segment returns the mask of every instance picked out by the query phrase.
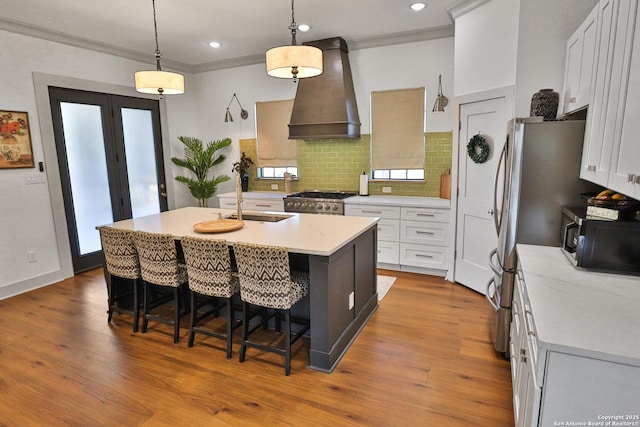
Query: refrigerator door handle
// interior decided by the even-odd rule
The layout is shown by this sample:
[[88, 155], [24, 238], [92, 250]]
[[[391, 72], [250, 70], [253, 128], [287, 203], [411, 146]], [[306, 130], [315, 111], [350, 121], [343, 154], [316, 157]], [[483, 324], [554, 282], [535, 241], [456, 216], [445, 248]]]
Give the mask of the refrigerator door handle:
[[[502, 267], [499, 263], [499, 260], [497, 260], [497, 250], [499, 249], [495, 248], [497, 249], [492, 250], [490, 254], [489, 255], [489, 265], [494, 274], [499, 276], [502, 275]], [[498, 263], [493, 263], [494, 257], [495, 255], [497, 262]]]
[[[488, 282], [486, 288], [486, 292], [485, 296], [493, 308], [497, 311], [499, 310], [499, 298], [497, 290], [496, 292], [495, 281], [495, 277], [492, 277]], [[491, 289], [493, 283], [493, 292], [491, 292]]]
[[[499, 233], [502, 217], [502, 211], [498, 209], [497, 203], [498, 203], [497, 197], [498, 181], [499, 176], [501, 167], [504, 159], [505, 165], [504, 165], [506, 173], [506, 152], [509, 139], [508, 134], [506, 139], [505, 144], [502, 150], [498, 161], [498, 165], [495, 176], [494, 183], [494, 210], [493, 208], [494, 216], [493, 214], [496, 232]], [[505, 187], [507, 178], [505, 175], [505, 181], [503, 184]], [[503, 188], [503, 198], [504, 194], [505, 188]], [[500, 212], [500, 214], [497, 213]]]

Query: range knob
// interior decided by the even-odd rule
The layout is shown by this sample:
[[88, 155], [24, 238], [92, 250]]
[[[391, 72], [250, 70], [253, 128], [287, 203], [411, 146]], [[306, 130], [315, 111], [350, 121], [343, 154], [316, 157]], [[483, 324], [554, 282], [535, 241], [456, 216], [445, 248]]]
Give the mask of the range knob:
[[301, 205], [297, 202], [293, 203], [294, 208], [297, 208]]
[[333, 204], [335, 205], [332, 206], [332, 210], [337, 211], [338, 209], [338, 205]]
[[330, 209], [330, 205], [328, 204], [324, 204], [324, 208], [325, 210], [329, 210]]
[[322, 208], [322, 204], [318, 203], [316, 206], [316, 209], [321, 210]]
[[307, 204], [305, 203], [301, 203], [300, 206], [301, 209], [305, 209], [307, 206]]

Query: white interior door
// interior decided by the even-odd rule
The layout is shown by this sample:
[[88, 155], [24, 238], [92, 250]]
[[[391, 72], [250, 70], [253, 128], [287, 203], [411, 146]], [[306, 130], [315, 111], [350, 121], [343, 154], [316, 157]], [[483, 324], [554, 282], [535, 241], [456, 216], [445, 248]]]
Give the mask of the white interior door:
[[[460, 126], [458, 146], [458, 190], [456, 224], [456, 251], [454, 280], [482, 294], [486, 294], [486, 284], [493, 274], [489, 267], [488, 261], [489, 253], [497, 246], [497, 234], [494, 222], [494, 183], [500, 155], [506, 137], [508, 116], [507, 95], [464, 103], [460, 103]], [[474, 163], [467, 153], [467, 145], [471, 138], [480, 132], [490, 146], [489, 158], [483, 163]]]

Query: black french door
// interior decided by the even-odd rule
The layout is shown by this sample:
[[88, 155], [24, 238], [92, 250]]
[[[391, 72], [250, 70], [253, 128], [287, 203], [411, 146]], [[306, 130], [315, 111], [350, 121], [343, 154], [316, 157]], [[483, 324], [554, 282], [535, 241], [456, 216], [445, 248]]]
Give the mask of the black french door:
[[159, 103], [154, 100], [61, 88], [49, 87], [49, 93], [63, 197], [74, 271], [76, 273], [100, 266], [102, 262], [100, 238], [96, 226], [116, 221], [148, 215], [167, 210], [166, 190], [161, 139]]

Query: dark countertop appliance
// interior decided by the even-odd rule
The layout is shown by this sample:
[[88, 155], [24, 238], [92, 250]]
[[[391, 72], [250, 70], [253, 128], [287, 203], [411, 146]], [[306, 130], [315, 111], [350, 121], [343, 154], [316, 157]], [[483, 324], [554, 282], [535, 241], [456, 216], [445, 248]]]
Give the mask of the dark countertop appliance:
[[285, 212], [308, 213], [338, 215], [344, 215], [344, 206], [343, 199], [350, 197], [355, 196], [357, 192], [335, 191], [311, 190], [306, 190], [302, 192], [292, 194], [284, 198], [284, 202]]

